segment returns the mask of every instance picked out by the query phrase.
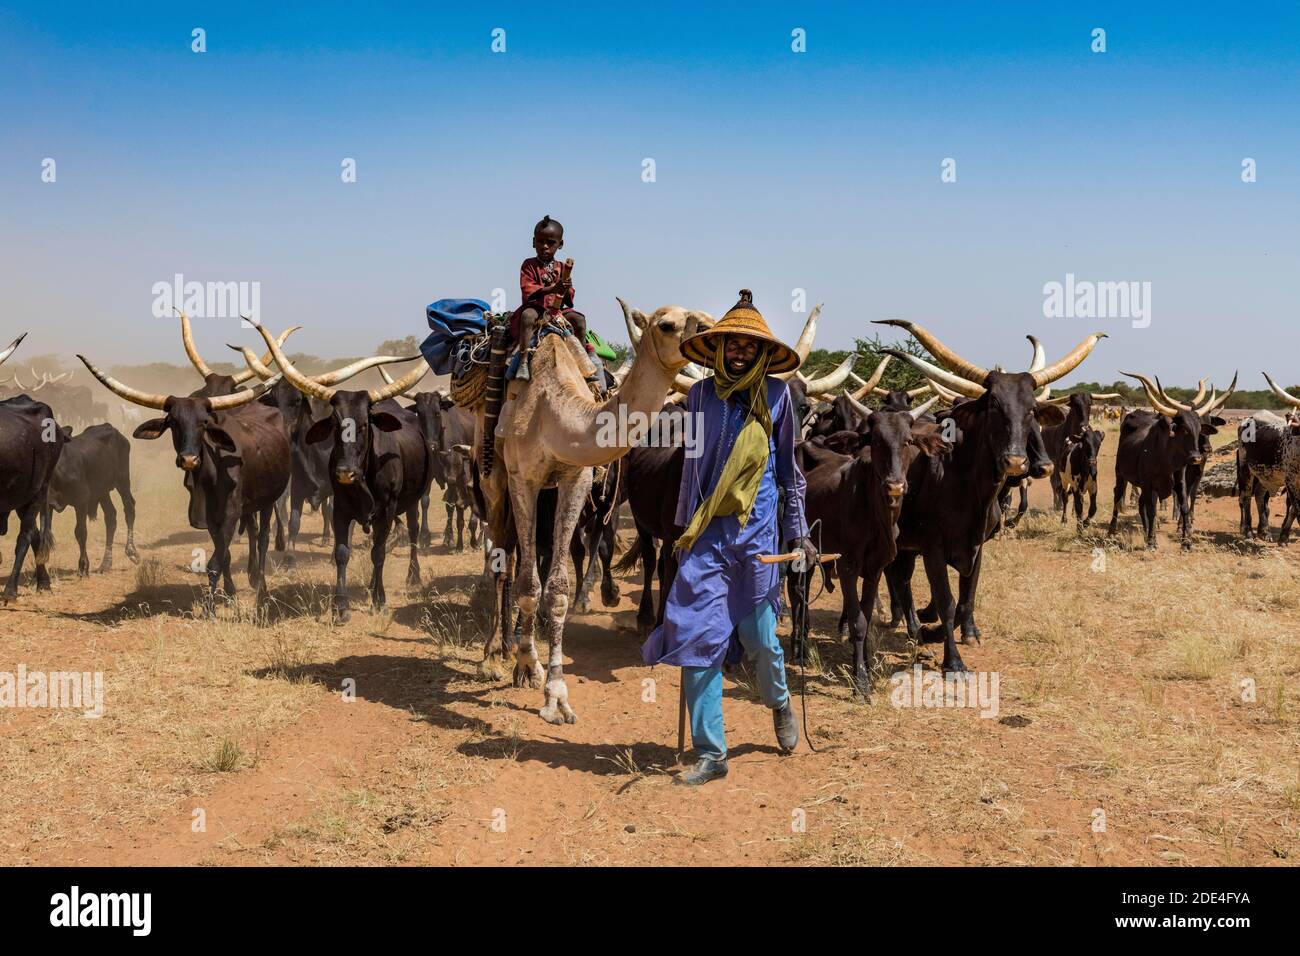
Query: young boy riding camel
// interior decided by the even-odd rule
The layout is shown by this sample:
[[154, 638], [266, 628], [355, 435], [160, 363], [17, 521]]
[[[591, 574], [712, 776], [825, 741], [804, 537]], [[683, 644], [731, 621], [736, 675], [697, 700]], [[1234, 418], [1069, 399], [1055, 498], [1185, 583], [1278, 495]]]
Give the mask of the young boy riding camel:
[[668, 598], [663, 622], [641, 648], [646, 663], [680, 666], [690, 717], [692, 740], [699, 757], [698, 765], [676, 777], [677, 784], [698, 785], [727, 775], [728, 769], [722, 710], [722, 663], [738, 660], [742, 652], [753, 661], [761, 697], [772, 711], [778, 745], [784, 753], [794, 750], [800, 737], [785, 680], [783, 652], [776, 631], [781, 579], [777, 565], [760, 563], [759, 555], [778, 553], [780, 540], [803, 550], [807, 567], [814, 567], [819, 556], [807, 535], [804, 513], [805, 481], [793, 457], [798, 428], [786, 383], [773, 375], [798, 368], [799, 354], [776, 339], [755, 307], [750, 290], [741, 290], [739, 302], [713, 327], [682, 342], [682, 355], [715, 372], [690, 388], [686, 408], [703, 429], [702, 455], [685, 459], [675, 523], [685, 529], [677, 543], [680, 565]]

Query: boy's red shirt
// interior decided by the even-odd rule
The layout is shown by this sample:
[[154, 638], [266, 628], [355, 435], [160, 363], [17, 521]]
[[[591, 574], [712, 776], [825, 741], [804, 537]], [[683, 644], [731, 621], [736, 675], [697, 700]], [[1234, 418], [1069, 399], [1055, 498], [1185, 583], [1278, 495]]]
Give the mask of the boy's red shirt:
[[[520, 282], [522, 298], [522, 307], [531, 306], [542, 312], [554, 307], [557, 294], [553, 293], [543, 297], [542, 289], [553, 284], [559, 278], [561, 263], [556, 260], [543, 264], [539, 257], [532, 257], [521, 263]], [[569, 285], [560, 308], [572, 308], [574, 292], [573, 286]]]

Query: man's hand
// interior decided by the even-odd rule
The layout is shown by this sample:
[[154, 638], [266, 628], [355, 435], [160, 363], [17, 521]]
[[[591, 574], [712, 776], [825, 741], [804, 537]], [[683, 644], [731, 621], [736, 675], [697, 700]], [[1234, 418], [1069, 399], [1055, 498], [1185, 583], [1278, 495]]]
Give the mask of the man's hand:
[[795, 548], [803, 550], [803, 570], [810, 571], [818, 566], [820, 556], [817, 549], [809, 537], [804, 536], [797, 539], [795, 543]]

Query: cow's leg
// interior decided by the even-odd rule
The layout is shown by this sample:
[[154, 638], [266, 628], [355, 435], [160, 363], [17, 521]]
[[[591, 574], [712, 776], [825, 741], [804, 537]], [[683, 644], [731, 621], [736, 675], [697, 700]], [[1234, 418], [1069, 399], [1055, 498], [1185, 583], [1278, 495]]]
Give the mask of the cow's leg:
[[895, 592], [894, 583], [888, 573], [884, 573], [884, 577], [890, 602], [890, 613], [889, 628], [892, 629], [901, 625], [904, 620], [904, 615], [901, 604]]
[[612, 573], [614, 561], [618, 518], [616, 510], [609, 522], [603, 526], [598, 541], [598, 549], [602, 567], [601, 574], [601, 603], [608, 608], [616, 607], [620, 599], [620, 588]]
[[[870, 605], [866, 605], [866, 614], [859, 596], [859, 569], [857, 561], [842, 559], [836, 563], [836, 570], [841, 586], [845, 616], [847, 620], [853, 655], [852, 679], [855, 698], [865, 698], [871, 694], [870, 662], [871, 652], [870, 632], [872, 617]], [[878, 584], [879, 572], [877, 568], [874, 581]]]
[[116, 509], [108, 492], [105, 493], [100, 503], [103, 514], [106, 540], [104, 553], [98, 571], [102, 573], [111, 570], [113, 562], [112, 556], [116, 529], [117, 519]]
[[927, 551], [924, 556], [924, 564], [933, 597], [933, 602], [940, 616], [939, 625], [941, 630], [944, 647], [944, 654], [942, 668], [944, 672], [959, 672], [967, 670], [959, 653], [955, 639], [954, 626], [956, 607], [951, 590], [946, 560], [942, 553], [935, 551]]
[[288, 534], [286, 563], [293, 563], [301, 527], [302, 513], [305, 497], [300, 490], [291, 488], [288, 522]]
[[214, 550], [206, 567], [209, 587], [208, 602], [208, 616], [215, 616], [215, 602], [219, 589], [218, 582], [223, 581], [225, 598], [233, 597], [235, 589], [230, 573], [230, 546], [238, 525], [238, 516], [232, 513], [219, 515], [210, 509], [207, 514], [207, 523]]
[[19, 510], [20, 523], [15, 543], [14, 563], [3, 594], [3, 604], [16, 599], [20, 572], [27, 553], [32, 545], [32, 538], [35, 531], [37, 510], [34, 503]]
[[1061, 494], [1058, 502], [1055, 502], [1061, 513], [1061, 519], [1060, 523], [1064, 525], [1067, 521], [1068, 506], [1070, 497], [1070, 490], [1063, 490]]
[[1156, 493], [1149, 488], [1141, 489], [1139, 500], [1139, 510], [1147, 547], [1153, 549], [1157, 547], [1156, 536]]
[[421, 496], [420, 509], [421, 515], [419, 529], [420, 527], [419, 541], [422, 547], [429, 548], [432, 544], [432, 536], [429, 527], [428, 518], [428, 514], [430, 506], [431, 494], [427, 491]]
[[134, 542], [134, 528], [136, 513], [135, 500], [131, 492], [128, 478], [118, 484], [117, 491], [122, 501], [124, 518], [126, 527], [126, 541], [124, 552], [129, 560], [133, 562], [139, 562], [139, 557]]
[[466, 509], [463, 505], [457, 504], [455, 509], [457, 540], [456, 551], [461, 552], [465, 551], [464, 536], [465, 514]]
[[388, 540], [395, 516], [391, 512], [391, 503], [381, 509], [372, 524], [372, 545], [371, 549], [372, 577], [369, 586], [372, 608], [380, 611], [386, 607], [386, 595], [383, 584], [383, 574]]
[[595, 551], [590, 549], [590, 539], [578, 528], [569, 543], [569, 554], [574, 566], [574, 572], [577, 583], [574, 595], [573, 612], [583, 614], [590, 610], [588, 596], [590, 584], [588, 580], [586, 557], [590, 553], [592, 558], [590, 568], [596, 568]]
[[470, 545], [473, 549], [479, 546], [480, 540], [481, 525], [477, 515], [471, 509], [469, 517]]
[[85, 510], [79, 506], [74, 506], [75, 514], [75, 520], [74, 535], [79, 548], [78, 571], [79, 576], [89, 576], [89, 560], [87, 552], [87, 520]]
[[1115, 481], [1115, 485], [1113, 493], [1113, 508], [1112, 517], [1108, 531], [1108, 535], [1114, 535], [1117, 531], [1118, 521], [1126, 489], [1127, 482], [1122, 478], [1117, 475]]
[[1285, 514], [1279, 534], [1278, 541], [1279, 545], [1285, 545], [1289, 542], [1289, 538], [1292, 525], [1297, 516], [1297, 498], [1288, 490], [1286, 493], [1286, 505]]
[[900, 617], [906, 626], [909, 639], [918, 643], [921, 638], [921, 622], [916, 610], [914, 596], [910, 584], [917, 558], [917, 552], [899, 552], [894, 560], [886, 567], [885, 574], [890, 586], [891, 592], [898, 603]]
[[638, 529], [639, 542], [642, 565], [643, 588], [641, 594], [636, 619], [640, 636], [645, 639], [653, 629], [657, 619], [654, 608], [652, 586], [660, 560], [656, 550], [653, 535]]
[[[1270, 518], [1269, 493], [1259, 481], [1254, 483], [1254, 497], [1258, 519], [1257, 535], [1262, 539], [1267, 540], [1269, 536], [1269, 522]], [[1247, 510], [1247, 523], [1249, 523], [1249, 514]], [[1278, 543], [1286, 544], [1285, 540]], [[1290, 499], [1288, 494], [1288, 508]]]
[[347, 571], [350, 555], [351, 529], [352, 521], [343, 515], [343, 509], [335, 508], [332, 515], [332, 527], [335, 544], [333, 549], [336, 568], [336, 583], [333, 598], [333, 619], [339, 622], [349, 621], [350, 615], [347, 588]]
[[1065, 494], [1062, 481], [1059, 475], [1059, 471], [1055, 469], [1049, 477], [1050, 486], [1052, 490], [1054, 507], [1059, 508], [1063, 510], [1065, 505]]
[[1241, 478], [1239, 470], [1239, 487], [1238, 492], [1239, 514], [1239, 528], [1241, 536], [1246, 539], [1250, 538], [1252, 533], [1251, 510], [1252, 490], [1250, 486], [1241, 487]]
[[1185, 475], [1176, 474], [1173, 492], [1173, 496], [1181, 541], [1181, 547], [1186, 550], [1191, 548], [1191, 509]]
[[1028, 509], [1028, 490], [1026, 482], [1022, 482], [1020, 486], [1019, 495], [1019, 503], [1015, 518], [1015, 523], [1018, 524]]
[[1091, 523], [1097, 511], [1097, 484], [1094, 480], [1091, 485], [1088, 492], [1089, 498], [1089, 507], [1087, 515], [1083, 522], [1083, 527], [1088, 527]]
[[421, 582], [418, 560], [418, 554], [420, 530], [418, 518], [419, 503], [413, 505], [407, 512], [406, 519], [410, 549], [410, 557], [406, 582], [407, 587], [418, 587]]
[[321, 540], [322, 544], [328, 544], [331, 539], [331, 533], [333, 529], [333, 517], [335, 509], [332, 503], [332, 496], [327, 496], [322, 499], [320, 508], [323, 518], [323, 526], [321, 534]]
[[573, 536], [592, 484], [592, 471], [584, 468], [574, 480], [559, 484], [552, 553], [555, 557], [545, 585], [542, 623], [550, 644], [550, 649], [544, 694], [545, 699], [539, 715], [550, 724], [571, 723], [576, 722], [576, 715], [569, 704], [563, 670], [563, 632], [568, 610], [569, 590], [566, 565], [563, 559], [563, 547]]
[[1073, 492], [1074, 510], [1076, 521], [1076, 527], [1080, 528], [1084, 525], [1083, 516], [1083, 489], [1077, 485]]
[[256, 571], [256, 582], [249, 582], [255, 589], [256, 606], [259, 612], [264, 611], [269, 602], [269, 593], [266, 581], [267, 556], [270, 545], [270, 530], [271, 520], [277, 506], [273, 504], [260, 510], [257, 516], [257, 531], [256, 548], [257, 552]]
[[[514, 602], [521, 618], [513, 679], [515, 687], [541, 688], [545, 677], [535, 648], [534, 635], [540, 588], [536, 539], [537, 496], [541, 488], [511, 476], [510, 485], [519, 555], [518, 573], [514, 585]], [[502, 610], [508, 621], [513, 616], [508, 606]]]
[[443, 542], [445, 547], [451, 549], [452, 534], [454, 519], [454, 505], [444, 497], [444, 505], [446, 512], [446, 525], [443, 534]]
[[33, 519], [35, 526], [32, 533], [32, 548], [35, 565], [34, 577], [37, 591], [51, 591], [52, 584], [47, 565], [53, 541], [52, 532], [52, 509], [46, 503], [36, 507], [36, 512]]
[[286, 531], [287, 521], [285, 500], [290, 496], [287, 490], [274, 502], [274, 514], [276, 526], [275, 551], [280, 552], [286, 549]]
[[974, 606], [982, 562], [983, 548], [977, 553], [970, 575], [959, 576], [959, 596], [956, 611], [956, 620], [960, 622], [962, 642], [969, 643], [971, 638], [977, 643], [982, 643], [982, 634], [974, 618]]

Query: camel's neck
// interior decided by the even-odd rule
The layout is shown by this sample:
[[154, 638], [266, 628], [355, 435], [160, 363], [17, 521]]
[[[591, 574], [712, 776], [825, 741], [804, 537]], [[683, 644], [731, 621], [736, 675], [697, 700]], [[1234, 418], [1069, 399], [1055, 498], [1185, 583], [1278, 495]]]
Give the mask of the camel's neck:
[[548, 443], [563, 461], [584, 467], [605, 464], [622, 456], [644, 435], [649, 424], [662, 408], [675, 375], [674, 371], [660, 364], [654, 351], [654, 343], [646, 335], [621, 386], [602, 401], [596, 402], [587, 397], [586, 387], [574, 366], [568, 366], [572, 373], [559, 375], [566, 400], [538, 412], [551, 416], [551, 425], [564, 435], [556, 435], [561, 444]]

